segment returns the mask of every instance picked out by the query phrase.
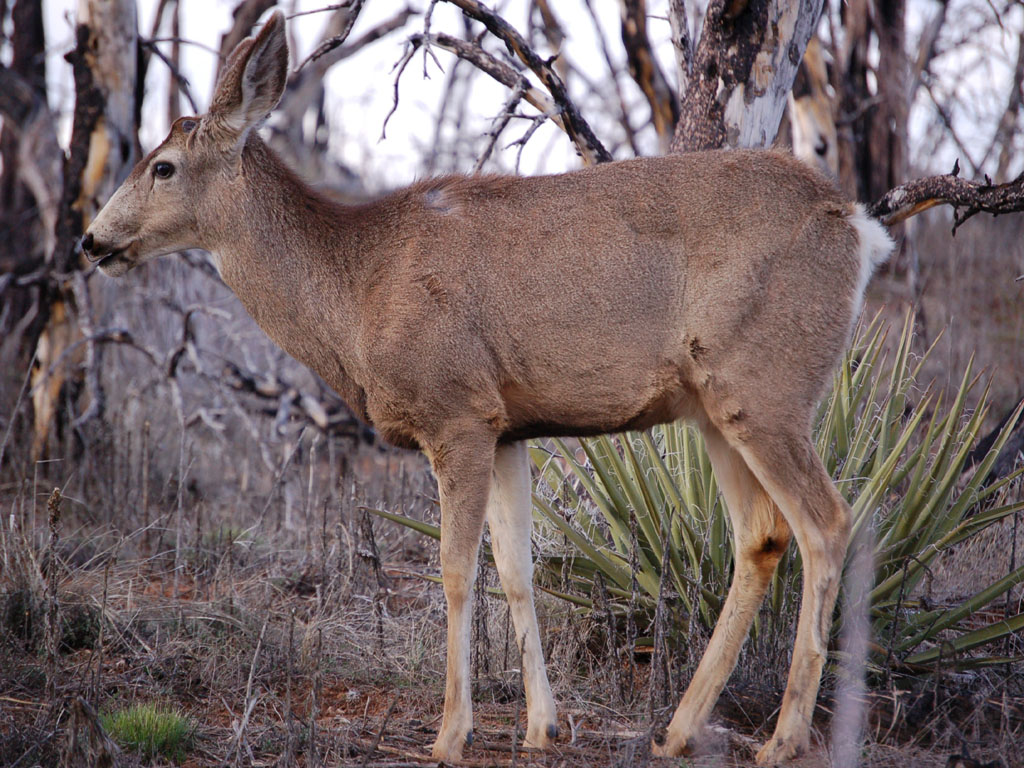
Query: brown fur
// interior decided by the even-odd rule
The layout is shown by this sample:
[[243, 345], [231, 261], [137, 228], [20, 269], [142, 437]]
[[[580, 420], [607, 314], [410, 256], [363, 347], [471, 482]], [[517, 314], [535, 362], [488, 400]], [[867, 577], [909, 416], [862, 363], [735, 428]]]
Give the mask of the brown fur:
[[[523, 645], [530, 745], [544, 747], [556, 731], [530, 592], [528, 468], [520, 440], [532, 436], [599, 434], [691, 417], [703, 428], [737, 536], [737, 576], [707, 653], [660, 749], [676, 755], [693, 743], [730, 671], [785, 543], [795, 533], [807, 568], [807, 584], [789, 686], [775, 735], [758, 758], [763, 763], [787, 758], [806, 748], [830, 615], [849, 528], [849, 511], [814, 455], [809, 436], [814, 407], [847, 340], [866, 276], [857, 212], [824, 178], [787, 154], [761, 151], [725, 151], [631, 160], [543, 178], [451, 177], [425, 181], [363, 206], [343, 207], [312, 190], [283, 165], [252, 129], [275, 105], [283, 87], [284, 20], [274, 15], [257, 37], [241, 44], [219, 85], [211, 114], [176, 123], [166, 141], [143, 160], [91, 226], [85, 244], [107, 273], [119, 275], [146, 258], [186, 247], [206, 248], [255, 320], [288, 352], [317, 372], [390, 442], [425, 450], [438, 477], [442, 509], [441, 570], [449, 607], [448, 681], [444, 719], [433, 754], [457, 760], [472, 723], [468, 665], [469, 603], [485, 509], [497, 544], [498, 565]], [[174, 163], [174, 175], [159, 180], [153, 172], [159, 162]]]

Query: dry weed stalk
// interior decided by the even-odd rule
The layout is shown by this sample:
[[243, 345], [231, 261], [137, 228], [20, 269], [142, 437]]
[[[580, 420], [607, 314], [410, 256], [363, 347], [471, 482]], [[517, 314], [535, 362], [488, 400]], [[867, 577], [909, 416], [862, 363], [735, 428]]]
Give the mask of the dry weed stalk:
[[45, 640], [47, 659], [47, 699], [51, 702], [56, 701], [60, 623], [58, 596], [59, 565], [57, 549], [60, 537], [60, 527], [62, 495], [59, 488], [54, 488], [47, 503], [48, 515], [49, 539], [46, 552], [44, 581], [46, 585], [47, 613]]

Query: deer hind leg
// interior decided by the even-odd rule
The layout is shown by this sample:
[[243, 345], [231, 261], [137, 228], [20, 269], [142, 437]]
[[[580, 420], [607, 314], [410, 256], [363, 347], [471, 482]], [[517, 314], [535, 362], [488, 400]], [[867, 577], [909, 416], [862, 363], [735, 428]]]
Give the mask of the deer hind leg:
[[547, 678], [534, 605], [532, 579], [533, 567], [531, 547], [532, 513], [530, 475], [525, 442], [499, 446], [495, 455], [493, 479], [487, 509], [487, 518], [496, 565], [510, 607], [518, 645], [522, 656], [522, 672], [526, 697], [528, 726], [524, 746], [538, 748], [545, 748], [558, 734], [555, 705]]
[[732, 584], [709, 644], [694, 676], [667, 729], [664, 743], [653, 747], [655, 753], [672, 756], [694, 749], [710, 713], [735, 665], [741, 648], [777, 565], [790, 539], [790, 529], [772, 500], [750, 470], [741, 455], [731, 447], [715, 427], [709, 425], [704, 428], [705, 443], [731, 519], [734, 534], [735, 568]]
[[472, 742], [472, 713], [470, 663], [472, 594], [493, 463], [495, 440], [489, 433], [467, 427], [459, 430], [447, 430], [444, 437], [430, 442], [428, 452], [438, 483], [441, 507], [441, 526], [440, 549], [442, 580], [447, 606], [447, 645], [445, 701], [441, 726], [432, 748], [432, 757], [440, 761], [459, 761], [464, 745]]
[[758, 765], [774, 765], [805, 752], [809, 744], [810, 726], [827, 649], [827, 642], [852, 523], [852, 512], [825, 470], [811, 443], [809, 435], [782, 433], [770, 440], [752, 441], [739, 448], [752, 470], [777, 503], [794, 533], [803, 560], [804, 582], [798, 628], [787, 685], [774, 735], [757, 754]]

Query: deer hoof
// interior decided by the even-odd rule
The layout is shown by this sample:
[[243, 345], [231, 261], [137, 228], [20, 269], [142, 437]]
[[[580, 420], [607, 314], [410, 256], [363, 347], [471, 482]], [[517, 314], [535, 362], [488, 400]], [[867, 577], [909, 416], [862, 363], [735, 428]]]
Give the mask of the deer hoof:
[[774, 736], [757, 752], [756, 761], [757, 766], [775, 766], [780, 765], [805, 753], [807, 744], [795, 739], [787, 739]]
[[460, 761], [462, 757], [463, 747], [473, 744], [473, 733], [471, 729], [463, 734], [455, 729], [446, 731], [443, 727], [431, 749], [432, 758], [440, 762], [450, 763]]
[[537, 727], [529, 726], [523, 745], [526, 748], [542, 750], [547, 748], [558, 736], [558, 728], [556, 724], [549, 722], [548, 723], [539, 725]]

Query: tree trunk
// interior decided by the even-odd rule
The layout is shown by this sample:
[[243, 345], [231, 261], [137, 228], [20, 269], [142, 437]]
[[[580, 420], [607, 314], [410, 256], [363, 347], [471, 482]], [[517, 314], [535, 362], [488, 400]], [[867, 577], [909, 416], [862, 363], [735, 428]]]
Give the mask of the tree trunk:
[[[99, 347], [90, 340], [92, 321], [88, 308], [88, 290], [80, 272], [79, 239], [84, 229], [134, 165], [137, 145], [136, 115], [138, 46], [136, 11], [134, 0], [80, 0], [75, 49], [66, 56], [73, 69], [76, 97], [71, 142], [64, 164], [63, 185], [49, 285], [39, 315], [47, 321], [34, 341], [37, 365], [32, 375], [34, 413], [33, 459], [39, 459], [55, 414], [61, 413], [59, 394], [66, 377], [81, 375], [76, 363], [83, 362], [91, 396], [87, 417], [101, 414], [103, 399], [98, 377]], [[84, 335], [88, 341], [69, 359], [65, 352]]]
[[18, 98], [26, 108], [23, 121], [12, 120], [12, 116], [5, 108], [3, 129], [0, 133], [0, 163], [3, 169], [0, 179], [0, 264], [5, 272], [25, 273], [37, 268], [45, 255], [45, 247], [34, 249], [29, 247], [31, 243], [44, 243], [46, 238], [27, 236], [26, 222], [35, 221], [34, 210], [37, 204], [33, 191], [25, 184], [24, 173], [29, 171], [21, 161], [24, 132], [38, 106], [46, 103], [45, 44], [41, 4], [35, 0], [17, 0], [12, 9], [13, 33], [11, 40], [13, 52], [9, 73], [5, 73], [4, 89], [12, 96], [15, 85], [13, 78], [17, 77]]
[[683, 98], [671, 148], [674, 153], [724, 147], [761, 147], [770, 145], [776, 134], [801, 59], [821, 12], [822, 0], [712, 0], [708, 8], [689, 79], [689, 85]]

